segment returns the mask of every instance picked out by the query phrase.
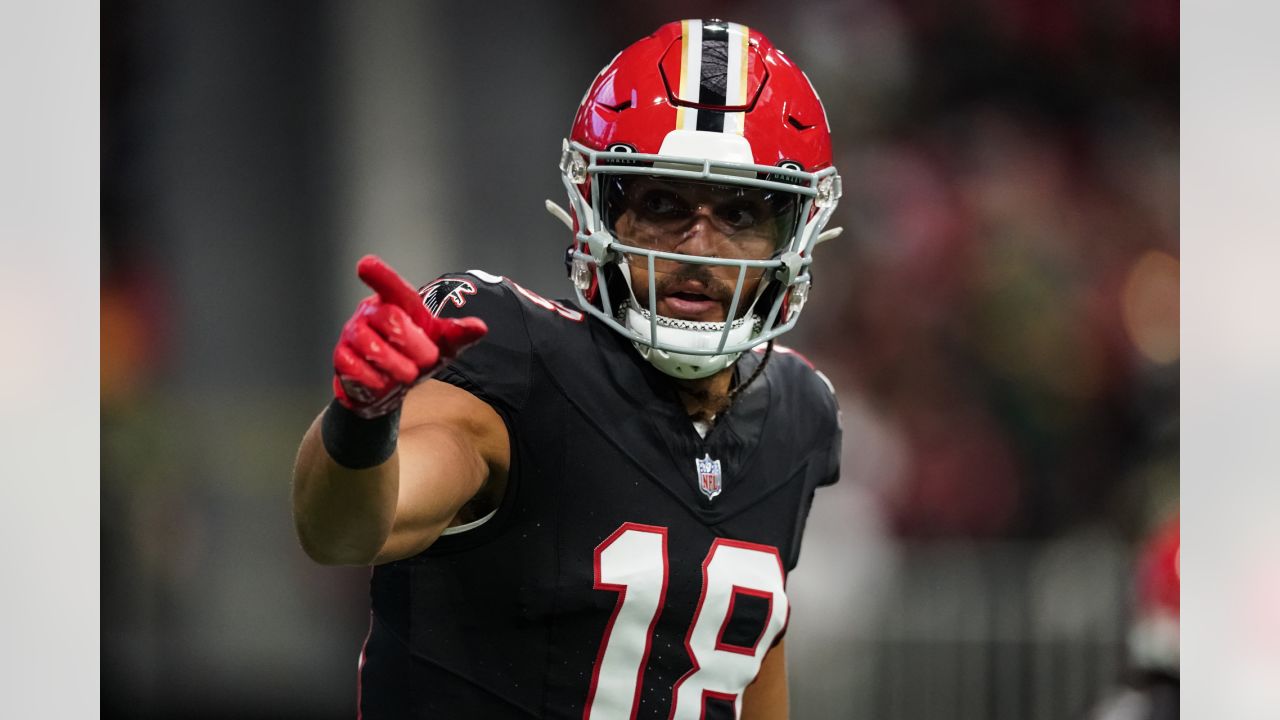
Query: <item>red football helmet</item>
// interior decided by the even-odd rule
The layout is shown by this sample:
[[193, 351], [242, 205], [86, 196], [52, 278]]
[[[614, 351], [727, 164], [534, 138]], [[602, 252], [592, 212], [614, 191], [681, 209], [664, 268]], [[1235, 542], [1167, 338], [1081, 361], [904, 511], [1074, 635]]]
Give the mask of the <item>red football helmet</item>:
[[[548, 208], [570, 226], [575, 236], [569, 254], [570, 274], [581, 306], [633, 341], [645, 357], [666, 373], [683, 378], [705, 377], [731, 365], [740, 353], [792, 329], [803, 307], [809, 288], [813, 246], [840, 231], [822, 232], [841, 194], [841, 182], [832, 162], [829, 125], [821, 102], [804, 73], [760, 32], [734, 22], [687, 20], [667, 24], [619, 53], [591, 84], [575, 116], [570, 138], [565, 141], [559, 167], [569, 196], [570, 214], [549, 203]], [[764, 259], [702, 256], [625, 244], [614, 232], [619, 200], [638, 176], [664, 183], [700, 184], [749, 195], [777, 225], [771, 255]], [[660, 316], [652, 286], [656, 263], [731, 266], [739, 278], [725, 322], [696, 322]], [[639, 302], [631, 286], [630, 263], [646, 263], [651, 285], [647, 304]], [[753, 297], [743, 297], [747, 272], [762, 274]]]

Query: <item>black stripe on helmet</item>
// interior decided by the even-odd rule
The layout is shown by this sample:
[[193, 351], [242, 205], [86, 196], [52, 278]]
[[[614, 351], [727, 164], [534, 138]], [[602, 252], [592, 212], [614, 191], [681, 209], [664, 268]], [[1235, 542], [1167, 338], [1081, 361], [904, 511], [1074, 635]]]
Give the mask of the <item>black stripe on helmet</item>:
[[715, 110], [699, 109], [696, 122], [696, 129], [702, 131], [724, 132], [726, 112]]
[[[728, 24], [722, 21], [714, 20], [703, 23], [702, 32], [701, 67], [700, 89], [698, 104], [705, 106], [724, 106], [726, 102], [726, 89], [728, 69], [728, 45], [729, 41]], [[721, 118], [720, 129], [723, 129], [723, 122]], [[702, 123], [700, 113], [699, 130]]]

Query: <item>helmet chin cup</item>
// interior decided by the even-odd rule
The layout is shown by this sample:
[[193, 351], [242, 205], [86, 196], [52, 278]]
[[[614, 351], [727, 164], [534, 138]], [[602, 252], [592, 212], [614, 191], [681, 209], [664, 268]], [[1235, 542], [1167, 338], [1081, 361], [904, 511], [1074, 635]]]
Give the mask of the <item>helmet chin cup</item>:
[[709, 377], [731, 366], [739, 358], [740, 353], [710, 356], [699, 356], [663, 351], [637, 343], [633, 343], [641, 355], [656, 368], [665, 374], [682, 380], [691, 380]]
[[[656, 323], [652, 323], [650, 312], [639, 307], [630, 299], [621, 310], [626, 325], [635, 335], [646, 336], [653, 332], [655, 342], [663, 346], [687, 348], [693, 352], [687, 353], [659, 348], [633, 339], [633, 344], [642, 357], [666, 374], [681, 379], [698, 379], [711, 376], [733, 365], [742, 351], [712, 354], [693, 354], [698, 351], [713, 351], [720, 345], [726, 323], [688, 321], [661, 316], [656, 316]], [[740, 345], [748, 341], [759, 329], [760, 319], [753, 314], [749, 313], [730, 324], [727, 345]]]

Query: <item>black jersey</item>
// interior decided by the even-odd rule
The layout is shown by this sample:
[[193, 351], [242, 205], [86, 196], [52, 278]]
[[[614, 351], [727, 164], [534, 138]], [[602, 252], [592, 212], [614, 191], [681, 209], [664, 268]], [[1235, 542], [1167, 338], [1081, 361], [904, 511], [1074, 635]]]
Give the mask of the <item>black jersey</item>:
[[[641, 358], [629, 341], [568, 303], [545, 300], [509, 280], [476, 271], [443, 277], [422, 291], [427, 306], [442, 316], [480, 316], [490, 333], [437, 376], [486, 400], [506, 422], [511, 440], [511, 465], [505, 497], [494, 514], [446, 533], [419, 556], [377, 567], [372, 574], [372, 628], [361, 659], [361, 713], [366, 720], [389, 718], [729, 718], [789, 619], [785, 577], [795, 565], [814, 490], [837, 479], [840, 440], [836, 404], [828, 383], [800, 357], [777, 349], [764, 371], [703, 438], [696, 431], [668, 378]], [[745, 353], [737, 368], [744, 378], [762, 361], [760, 353]]]

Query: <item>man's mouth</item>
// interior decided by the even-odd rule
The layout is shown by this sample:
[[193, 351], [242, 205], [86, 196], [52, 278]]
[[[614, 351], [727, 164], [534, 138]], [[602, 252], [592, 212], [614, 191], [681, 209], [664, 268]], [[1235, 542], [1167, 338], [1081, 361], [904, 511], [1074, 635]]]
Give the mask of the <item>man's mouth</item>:
[[660, 295], [658, 311], [660, 315], [698, 322], [718, 322], [724, 320], [724, 307], [719, 300], [703, 292], [698, 288], [680, 288]]

